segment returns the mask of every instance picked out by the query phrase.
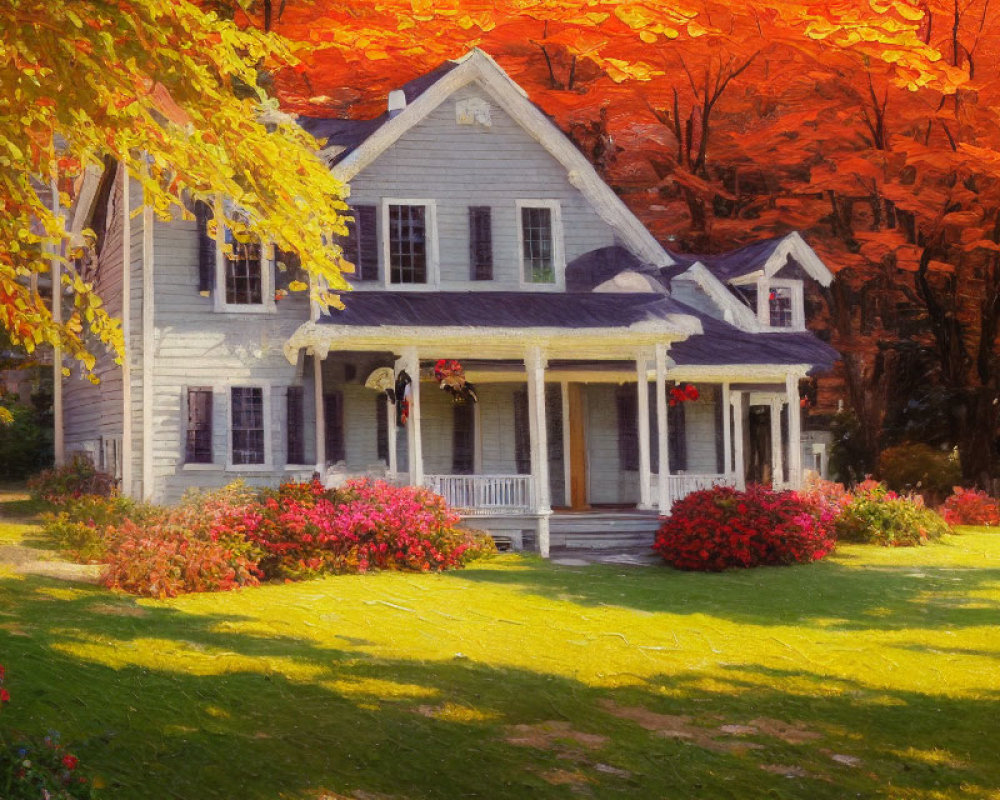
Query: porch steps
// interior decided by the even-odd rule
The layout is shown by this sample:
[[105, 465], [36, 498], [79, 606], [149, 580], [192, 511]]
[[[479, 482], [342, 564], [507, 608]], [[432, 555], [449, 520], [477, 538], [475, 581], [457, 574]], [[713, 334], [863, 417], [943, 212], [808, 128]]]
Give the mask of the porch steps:
[[591, 511], [579, 513], [555, 513], [550, 518], [550, 547], [562, 549], [612, 549], [619, 550], [649, 547], [653, 544], [659, 521], [658, 515], [654, 512], [630, 511]]

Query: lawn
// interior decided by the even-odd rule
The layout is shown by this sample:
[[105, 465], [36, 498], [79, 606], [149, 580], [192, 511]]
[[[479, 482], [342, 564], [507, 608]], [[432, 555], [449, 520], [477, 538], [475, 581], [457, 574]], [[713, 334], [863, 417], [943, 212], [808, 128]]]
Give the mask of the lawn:
[[[505, 556], [444, 575], [388, 574], [340, 577], [166, 601], [137, 600], [88, 585], [18, 574], [0, 565], [0, 663], [6, 664], [12, 700], [0, 724], [41, 733], [57, 728], [110, 798], [364, 798], [760, 798], [996, 798], [1000, 779], [1000, 535], [969, 529], [938, 544], [906, 551], [847, 546], [822, 564], [711, 575], [681, 573], [658, 567], [560, 567], [529, 556]], [[37, 536], [31, 525], [0, 522], [0, 545]], [[30, 515], [30, 505], [18, 500], [0, 514]]]

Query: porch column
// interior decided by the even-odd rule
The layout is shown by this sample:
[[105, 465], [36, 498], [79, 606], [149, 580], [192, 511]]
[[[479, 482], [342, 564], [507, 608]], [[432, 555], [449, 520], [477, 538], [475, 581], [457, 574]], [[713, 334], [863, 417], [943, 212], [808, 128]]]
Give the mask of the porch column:
[[783, 443], [780, 417], [783, 400], [779, 397], [773, 397], [770, 403], [771, 464], [772, 470], [772, 489], [779, 490], [785, 482], [782, 447]]
[[326, 470], [326, 461], [325, 442], [326, 438], [325, 413], [322, 368], [322, 361], [324, 357], [318, 350], [313, 349], [314, 377], [315, 423], [315, 437], [316, 470], [320, 475], [320, 480], [325, 482]]
[[657, 499], [659, 514], [664, 515], [668, 514], [672, 503], [668, 493], [669, 460], [667, 418], [666, 385], [666, 347], [662, 345], [656, 345], [655, 352], [655, 375], [656, 381], [655, 392], [658, 427], [658, 495]]
[[639, 491], [639, 509], [651, 509], [650, 427], [649, 420], [648, 365], [646, 354], [639, 353], [636, 360], [637, 384], [638, 461]]
[[568, 381], [561, 381], [561, 401], [564, 473], [564, 489], [563, 506], [572, 507], [572, 435], [570, 425], [570, 390]]
[[414, 486], [424, 486], [424, 473], [422, 453], [421, 419], [420, 408], [420, 363], [416, 347], [408, 347], [403, 349], [401, 354], [404, 367], [411, 377], [411, 394], [409, 416], [407, 423], [407, 434], [410, 484]]
[[734, 461], [733, 468], [735, 485], [738, 489], [745, 490], [745, 480], [743, 422], [743, 392], [733, 392], [730, 399], [733, 416]]
[[732, 441], [731, 418], [732, 411], [730, 393], [730, 382], [723, 382], [721, 391], [722, 419], [723, 429], [722, 433], [723, 437], [723, 475], [728, 478], [733, 473], [732, 464]]
[[788, 406], [788, 431], [789, 471], [788, 482], [791, 488], [796, 490], [800, 489], [802, 484], [801, 442], [801, 412], [797, 376], [790, 374], [786, 376], [786, 391]]
[[530, 452], [535, 500], [535, 512], [538, 516], [537, 530], [539, 554], [543, 557], [549, 557], [549, 518], [551, 511], [548, 460], [547, 428], [545, 409], [545, 375], [546, 359], [538, 345], [529, 348], [525, 355], [525, 363], [527, 379], [530, 443]]

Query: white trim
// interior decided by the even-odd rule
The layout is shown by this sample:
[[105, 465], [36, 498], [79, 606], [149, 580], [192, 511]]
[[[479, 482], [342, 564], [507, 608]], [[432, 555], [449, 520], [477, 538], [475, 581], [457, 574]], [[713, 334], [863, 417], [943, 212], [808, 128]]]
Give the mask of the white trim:
[[757, 332], [762, 328], [754, 312], [745, 304], [701, 262], [695, 262], [689, 269], [677, 276], [676, 280], [688, 277], [712, 299], [722, 312], [724, 321], [728, 322], [745, 331]]
[[[519, 284], [522, 289], [546, 289], [560, 291], [565, 291], [565, 273], [566, 267], [563, 225], [561, 215], [561, 205], [558, 199], [517, 199], [515, 203], [515, 216], [517, 237], [516, 241], [518, 260], [518, 270]], [[525, 273], [524, 255], [523, 208], [545, 208], [551, 210], [551, 234], [553, 282], [535, 282], [527, 280]]]
[[226, 466], [219, 463], [186, 462], [181, 465], [182, 471], [199, 471], [212, 472], [217, 471], [221, 472], [226, 470]]
[[420, 391], [421, 381], [419, 355], [416, 347], [411, 346], [404, 349], [401, 355], [405, 369], [411, 377], [411, 392], [409, 416], [406, 427], [408, 447], [409, 474], [411, 485], [420, 486], [424, 484], [424, 471], [422, 443]]
[[[440, 263], [436, 205], [436, 199], [381, 198], [380, 207], [381, 242], [380, 247], [382, 262], [381, 266], [383, 274], [382, 282], [384, 287], [395, 291], [426, 290], [438, 290], [440, 285]], [[421, 206], [425, 208], [425, 230], [427, 238], [426, 249], [426, 283], [391, 283], [389, 206]]]
[[743, 410], [743, 391], [733, 391], [730, 395], [730, 399], [733, 416], [733, 441], [734, 447], [733, 480], [736, 487], [741, 490], [745, 490], [745, 470]]
[[658, 344], [655, 349], [655, 386], [656, 408], [658, 427], [658, 445], [657, 502], [660, 515], [665, 515], [669, 513], [671, 504], [668, 489], [668, 479], [670, 471], [669, 460], [669, 437], [666, 392], [666, 347]]
[[638, 451], [638, 469], [640, 494], [639, 509], [652, 509], [651, 487], [650, 432], [648, 361], [646, 353], [640, 352], [636, 358], [637, 401]]
[[781, 409], [784, 404], [784, 398], [777, 396], [773, 396], [769, 403], [771, 451], [772, 488], [777, 489], [783, 488], [785, 484], [783, 449], [783, 440], [781, 426]]
[[802, 445], [801, 408], [798, 389], [798, 376], [789, 373], [785, 379], [788, 408], [788, 431], [789, 447], [788, 482], [791, 488], [797, 490], [801, 488], [803, 475], [802, 466]]
[[776, 274], [787, 265], [788, 256], [791, 255], [807, 274], [825, 287], [829, 286], [833, 279], [833, 274], [803, 238], [799, 232], [795, 231], [786, 236], [765, 263], [763, 267], [764, 275], [770, 277]]
[[326, 469], [326, 435], [325, 404], [323, 386], [322, 361], [327, 353], [319, 354], [314, 350], [313, 355], [314, 410], [315, 416], [315, 445], [316, 469], [321, 475], [325, 475]]
[[617, 231], [623, 244], [639, 258], [656, 266], [667, 266], [675, 263], [672, 258], [618, 196], [599, 176], [593, 166], [560, 129], [527, 99], [525, 92], [484, 52], [475, 47], [454, 69], [443, 76], [399, 113], [380, 127], [359, 146], [331, 169], [335, 177], [346, 184], [376, 159], [409, 130], [422, 121], [457, 90], [470, 83], [477, 82], [505, 112], [535, 139], [566, 169], [569, 182], [581, 192], [601, 218]]
[[[273, 432], [273, 421], [271, 417], [271, 401], [272, 385], [271, 381], [253, 380], [245, 381], [234, 379], [223, 383], [226, 399], [226, 449], [225, 470], [237, 472], [260, 472], [273, 470], [273, 449], [271, 439]], [[249, 388], [260, 389], [262, 393], [262, 413], [264, 429], [264, 459], [262, 463], [244, 464], [235, 464], [232, 457], [233, 441], [232, 389], [238, 389]]]
[[127, 166], [122, 162], [122, 195], [123, 199], [121, 210], [123, 216], [122, 279], [121, 289], [122, 299], [122, 321], [123, 351], [121, 367], [122, 375], [122, 402], [123, 406], [122, 429], [122, 464], [121, 487], [122, 493], [128, 497], [133, 497], [133, 442], [131, 344], [131, 282], [132, 274], [130, 194], [130, 177]]
[[143, 427], [142, 460], [142, 498], [147, 501], [155, 501], [154, 484], [154, 424], [153, 420], [154, 404], [154, 368], [155, 346], [154, 283], [155, 250], [154, 245], [154, 213], [152, 207], [144, 203], [142, 213], [142, 351], [142, 423]]
[[534, 511], [538, 516], [537, 526], [538, 546], [539, 554], [544, 558], [549, 557], [549, 516], [551, 512], [545, 389], [545, 371], [547, 360], [541, 348], [536, 345], [528, 348], [524, 357], [527, 381], [531, 466], [535, 500]]

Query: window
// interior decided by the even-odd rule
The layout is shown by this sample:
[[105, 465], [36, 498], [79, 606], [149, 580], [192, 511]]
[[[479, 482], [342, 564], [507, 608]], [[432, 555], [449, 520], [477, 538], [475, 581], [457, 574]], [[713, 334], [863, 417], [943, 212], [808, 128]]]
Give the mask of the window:
[[230, 305], [263, 305], [262, 253], [260, 243], [256, 241], [240, 241], [228, 227], [225, 232], [226, 248], [224, 252], [225, 270], [225, 283], [226, 303]]
[[355, 267], [353, 279], [357, 281], [377, 281], [379, 276], [377, 225], [377, 209], [375, 205], [357, 205], [350, 208], [349, 213], [355, 220], [348, 223], [348, 235], [343, 243], [344, 255]]
[[792, 303], [792, 293], [790, 288], [773, 286], [769, 292], [769, 318], [771, 327], [789, 328], [793, 326]]
[[265, 443], [264, 390], [260, 387], [232, 387], [231, 392], [231, 439], [232, 461], [233, 465], [264, 464], [266, 460]]
[[388, 204], [388, 258], [390, 282], [394, 284], [420, 284], [428, 282], [428, 250], [427, 207], [423, 205], [406, 205]]
[[493, 257], [491, 207], [485, 206], [470, 206], [469, 211], [470, 241], [470, 279], [475, 280], [493, 280]]
[[530, 201], [516, 201], [519, 256], [522, 284], [543, 284], [554, 285], [561, 282], [563, 267], [562, 236], [559, 201], [534, 200]]
[[[241, 221], [242, 213], [226, 201], [226, 211], [229, 218], [235, 220], [232, 225], [223, 227], [221, 232], [222, 242], [217, 246], [221, 251], [214, 271], [215, 310], [248, 313], [270, 312], [274, 310], [274, 278], [272, 272], [273, 248], [250, 233], [247, 223]], [[199, 244], [199, 288], [204, 295], [206, 267], [201, 266], [208, 263], [210, 240], [202, 238]]]
[[212, 436], [212, 390], [208, 388], [189, 388], [187, 394], [187, 428], [185, 458], [186, 463], [212, 463], [213, 459]]
[[286, 458], [286, 464], [304, 464], [305, 460], [303, 431], [304, 421], [303, 387], [299, 386], [291, 386], [287, 388], [286, 405], [286, 443], [287, 447]]

